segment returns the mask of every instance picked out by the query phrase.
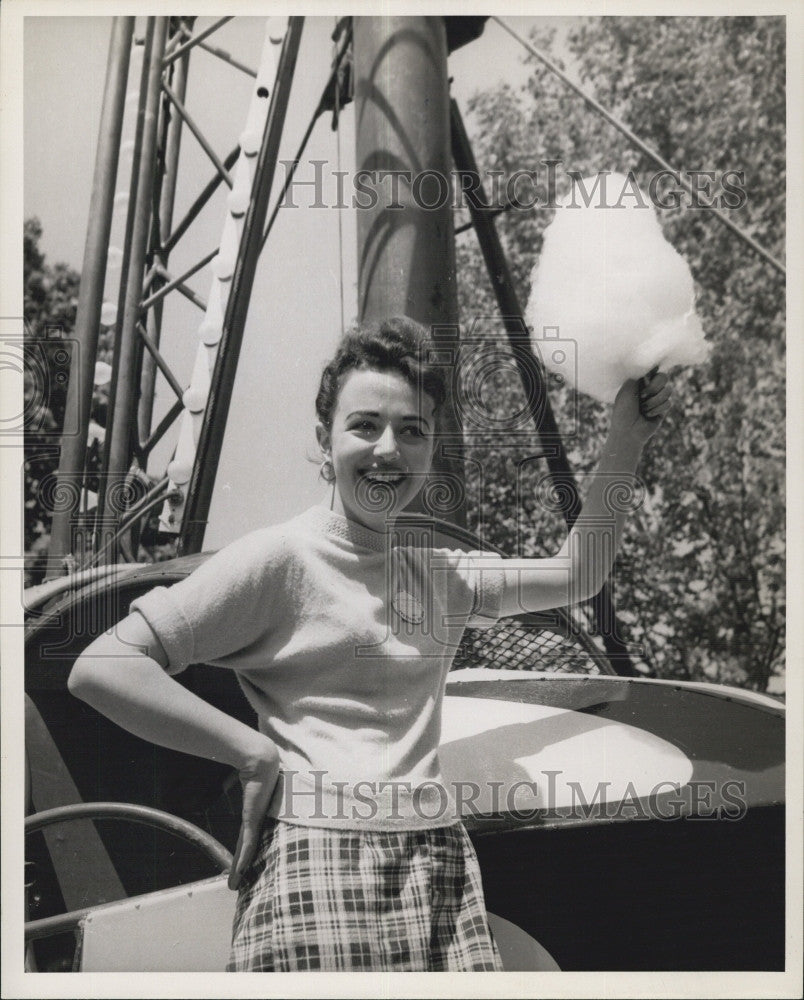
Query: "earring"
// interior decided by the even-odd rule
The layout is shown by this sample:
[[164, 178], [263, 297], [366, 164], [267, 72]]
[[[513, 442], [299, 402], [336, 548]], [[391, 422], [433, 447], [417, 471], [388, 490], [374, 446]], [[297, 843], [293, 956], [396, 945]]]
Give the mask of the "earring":
[[335, 478], [334, 467], [331, 459], [327, 457], [321, 464], [320, 473], [325, 482], [330, 483], [335, 483]]

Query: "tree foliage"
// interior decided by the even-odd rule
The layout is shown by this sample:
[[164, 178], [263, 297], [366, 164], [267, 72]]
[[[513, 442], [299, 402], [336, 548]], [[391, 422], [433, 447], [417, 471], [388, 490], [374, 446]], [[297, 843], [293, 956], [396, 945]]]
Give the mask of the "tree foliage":
[[[618, 613], [651, 670], [662, 677], [713, 680], [763, 690], [784, 668], [784, 461], [785, 429], [784, 278], [704, 209], [682, 205], [658, 210], [666, 237], [688, 261], [696, 282], [697, 308], [713, 350], [710, 364], [676, 372], [674, 411], [650, 443], [640, 468], [647, 499], [631, 520], [614, 575]], [[725, 209], [735, 222], [781, 261], [785, 244], [785, 35], [784, 18], [605, 17], [576, 19], [565, 41], [585, 88], [680, 171], [714, 171], [714, 183], [705, 180], [709, 201], [724, 193], [720, 185], [726, 171], [739, 171], [746, 197], [740, 208]], [[528, 84], [517, 90], [506, 84], [474, 95], [467, 122], [481, 171], [501, 171], [504, 180], [525, 169], [545, 171], [541, 161], [557, 160], [558, 195], [568, 186], [567, 172], [632, 171], [645, 191], [658, 168], [537, 61], [530, 56]], [[474, 527], [508, 550], [531, 555], [554, 551], [564, 526], [544, 505], [537, 484], [547, 471], [543, 461], [528, 460], [535, 452], [533, 436], [506, 448], [476, 440], [468, 454]], [[581, 475], [594, 467], [607, 422], [607, 408], [554, 384], [550, 398], [574, 469]], [[509, 211], [496, 220], [521, 305], [527, 301], [529, 276], [554, 210]], [[475, 241], [469, 233], [458, 245], [459, 290], [463, 324], [497, 312]], [[518, 411], [525, 397], [511, 370], [499, 373], [493, 406], [501, 417]], [[531, 41], [557, 61], [554, 35], [536, 30]], [[500, 323], [481, 322], [488, 343], [501, 343]]]
[[25, 220], [23, 268], [24, 283], [25, 355], [23, 394], [25, 421], [24, 467], [24, 540], [26, 556], [26, 584], [38, 582], [44, 573], [52, 512], [48, 484], [58, 466], [59, 438], [63, 425], [72, 350], [70, 339], [74, 328], [80, 278], [77, 272], [64, 264], [49, 265], [39, 245], [43, 230], [37, 218]]
[[[49, 264], [40, 247], [42, 228], [38, 218], [29, 218], [24, 225], [24, 294], [25, 328], [24, 404], [25, 408], [24, 539], [26, 558], [26, 586], [41, 582], [46, 570], [53, 507], [57, 499], [55, 479], [59, 463], [60, 436], [64, 429], [65, 410], [71, 365], [75, 352], [74, 335], [80, 275], [65, 263]], [[90, 414], [91, 419], [84, 479], [86, 509], [80, 516], [90, 523], [95, 506], [91, 498], [98, 489], [108, 402], [108, 385], [94, 386]], [[157, 561], [175, 556], [175, 538], [158, 533], [158, 509], [154, 509], [141, 529], [139, 525], [123, 539], [128, 558], [140, 561]], [[114, 328], [102, 326], [99, 332], [97, 360], [112, 365]], [[90, 552], [74, 552], [76, 569]]]

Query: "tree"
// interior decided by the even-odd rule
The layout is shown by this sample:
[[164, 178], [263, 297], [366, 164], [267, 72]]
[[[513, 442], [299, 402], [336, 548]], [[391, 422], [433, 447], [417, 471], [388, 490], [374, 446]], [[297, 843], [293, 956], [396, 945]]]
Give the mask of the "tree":
[[[26, 360], [24, 378], [25, 429], [24, 462], [24, 537], [26, 557], [26, 587], [42, 581], [45, 574], [53, 506], [60, 501], [56, 488], [61, 434], [64, 428], [65, 408], [70, 371], [80, 275], [66, 264], [49, 265], [40, 247], [42, 228], [38, 219], [32, 217], [24, 223], [24, 293]], [[130, 558], [142, 561], [160, 561], [175, 556], [176, 539], [158, 531], [159, 509], [154, 509], [141, 527], [137, 524], [127, 540]], [[91, 407], [91, 430], [84, 485], [91, 493], [98, 490], [103, 433], [106, 425], [109, 386], [95, 385]], [[112, 364], [114, 329], [102, 326], [98, 340], [97, 360]], [[90, 503], [86, 518], [92, 517], [94, 506]], [[152, 477], [145, 477], [147, 484], [154, 485]], [[86, 553], [75, 553], [79, 560]]]
[[[619, 615], [657, 676], [715, 680], [766, 691], [770, 679], [784, 670], [784, 279], [705, 211], [681, 206], [658, 211], [665, 235], [689, 263], [696, 282], [699, 315], [713, 347], [711, 364], [677, 376], [675, 411], [649, 445], [639, 471], [646, 490], [645, 503], [631, 520], [614, 576]], [[785, 209], [785, 31], [783, 17], [695, 18], [578, 18], [566, 39], [585, 87], [680, 171], [714, 171], [713, 197], [729, 193], [721, 186], [727, 171], [741, 172], [730, 179], [746, 191], [745, 203], [730, 211], [734, 220], [779, 259], [783, 258]], [[534, 59], [529, 80], [520, 91], [506, 85], [477, 94], [470, 104], [468, 125], [481, 171], [500, 170], [504, 179], [556, 159], [559, 196], [568, 185], [567, 170], [633, 172], [645, 191], [657, 168]], [[476, 441], [469, 449], [470, 493], [476, 528], [506, 549], [532, 555], [553, 551], [564, 528], [555, 514], [545, 510], [536, 486], [545, 473], [544, 462], [528, 462], [517, 478], [517, 465], [534, 452], [533, 439], [503, 450]], [[553, 384], [550, 397], [575, 470], [582, 474], [592, 469], [606, 425], [606, 407]], [[552, 210], [511, 211], [496, 220], [521, 304], [527, 301], [529, 275]], [[459, 291], [463, 323], [497, 312], [476, 246], [470, 236], [458, 241]], [[501, 372], [493, 405], [501, 416], [517, 412], [524, 397], [513, 373]], [[537, 47], [550, 52], [555, 37], [537, 30], [531, 38]], [[505, 518], [487, 516], [492, 508], [509, 512]], [[500, 342], [499, 323], [488, 342]]]
[[39, 245], [43, 230], [38, 219], [32, 217], [24, 223], [24, 308], [26, 341], [23, 395], [25, 419], [24, 458], [24, 540], [26, 556], [26, 584], [39, 582], [44, 574], [53, 502], [52, 477], [58, 467], [59, 447], [58, 436], [63, 426], [71, 357], [71, 335], [74, 328], [80, 276], [65, 264], [48, 265]]

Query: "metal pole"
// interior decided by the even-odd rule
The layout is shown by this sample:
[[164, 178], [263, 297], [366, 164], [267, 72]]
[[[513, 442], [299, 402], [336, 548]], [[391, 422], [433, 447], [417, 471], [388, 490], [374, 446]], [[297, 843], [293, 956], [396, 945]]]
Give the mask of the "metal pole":
[[148, 455], [173, 423], [180, 415], [183, 410], [183, 401], [177, 400], [165, 415], [146, 441], [140, 443], [140, 447], [144, 455]]
[[112, 363], [112, 375], [108, 401], [102, 467], [102, 481], [99, 489], [94, 531], [91, 550], [95, 553], [106, 543], [100, 538], [105, 511], [107, 474], [109, 466], [111, 441], [113, 434], [120, 366], [122, 335], [122, 318], [124, 313], [131, 257], [132, 242], [137, 206], [137, 194], [140, 172], [146, 106], [148, 94], [148, 81], [153, 43], [153, 18], [146, 20], [144, 36], [142, 42], [143, 52], [138, 89], [138, 100], [125, 227], [123, 242], [123, 254], [119, 279]]
[[139, 387], [139, 363], [143, 347], [137, 330], [142, 294], [142, 283], [151, 221], [162, 63], [169, 18], [159, 17], [148, 21], [153, 39], [149, 54], [147, 93], [143, 120], [142, 143], [138, 169], [136, 204], [130, 246], [130, 258], [126, 284], [117, 369], [118, 373], [108, 462], [105, 506], [111, 519], [116, 520], [123, 512], [122, 496], [118, 493], [131, 459], [137, 394]]
[[268, 204], [301, 36], [304, 17], [290, 17], [277, 72], [277, 81], [271, 97], [266, 127], [255, 171], [253, 194], [244, 222], [242, 236], [223, 323], [223, 331], [212, 375], [208, 399], [198, 443], [193, 470], [188, 489], [179, 548], [180, 555], [198, 552], [202, 547], [225, 430], [229, 407], [267, 211]]
[[[159, 289], [142, 302], [142, 310], [147, 310], [163, 299], [171, 291], [177, 288], [212, 261], [219, 252], [219, 248], [216, 248], [178, 277], [173, 277], [167, 270], [154, 269], [154, 277], [166, 280], [167, 284], [162, 285]], [[160, 250], [160, 259], [163, 254]]]
[[544, 449], [550, 475], [560, 478], [563, 488], [560, 495], [567, 498], [561, 512], [570, 527], [580, 511], [580, 498], [548, 397], [543, 366], [531, 349], [529, 335], [494, 221], [488, 212], [489, 202], [481, 181], [474, 156], [457, 103], [452, 99], [450, 109], [453, 159], [463, 187], [472, 220], [508, 338], [510, 347], [522, 381], [529, 409]]
[[[562, 506], [562, 513], [569, 529], [581, 511], [580, 495], [548, 398], [543, 367], [530, 346], [529, 336], [494, 220], [488, 213], [489, 201], [484, 190], [468, 137], [456, 102], [451, 100], [452, 148], [453, 156], [491, 282], [528, 403], [543, 449], [551, 479], [560, 486], [556, 493], [568, 499]], [[596, 620], [607, 652], [618, 674], [632, 676], [636, 673], [626, 647], [620, 640], [608, 582], [592, 601]]]
[[165, 93], [181, 117], [186, 123], [208, 157], [215, 167], [224, 182], [231, 190], [233, 182], [217, 154], [209, 142], [198, 124], [183, 105], [177, 94], [165, 83], [163, 89]]
[[[279, 211], [284, 202], [285, 196], [293, 180], [294, 175], [315, 126], [320, 116], [327, 110], [332, 110], [335, 106], [335, 94], [338, 75], [351, 42], [351, 27], [345, 33], [339, 49], [333, 63], [329, 78], [324, 86], [321, 97], [302, 138], [295, 156], [290, 163], [287, 173], [286, 179], [267, 224], [262, 238], [261, 251], [265, 246]], [[333, 128], [337, 127], [337, 122], [333, 122]]]
[[[164, 176], [161, 189], [158, 224], [159, 229], [157, 245], [161, 248], [171, 231], [183, 121], [180, 116], [169, 115], [166, 107], [163, 112], [163, 120], [166, 133], [164, 164]], [[144, 355], [138, 416], [139, 436], [141, 441], [147, 439], [151, 429], [156, 375], [156, 364], [154, 356], [149, 352]], [[147, 320], [147, 328], [152, 344], [158, 348], [160, 343], [163, 307], [163, 299], [159, 298], [149, 312]], [[182, 103], [185, 98], [190, 54], [188, 49], [175, 66], [175, 90]], [[161, 250], [157, 254], [157, 259], [166, 268], [169, 254]], [[159, 273], [153, 284], [154, 293], [166, 282]], [[181, 33], [181, 21], [176, 32]]]
[[[441, 16], [354, 17], [353, 21], [356, 131], [356, 174], [369, 197], [357, 212], [359, 313], [361, 321], [403, 314], [434, 330], [446, 355], [457, 361], [459, 338], [452, 207], [446, 28]], [[464, 476], [460, 419], [454, 401], [450, 398], [443, 407], [434, 470], [458, 485], [462, 500], [459, 507], [445, 515], [465, 525]]]
[[[101, 312], [125, 101], [126, 88], [135, 18], [117, 17], [113, 20], [95, 166], [90, 215], [85, 246], [75, 328], [76, 346], [71, 365], [71, 376], [67, 395], [64, 427], [71, 431], [62, 438], [59, 467], [59, 486], [75, 487], [79, 494], [84, 470]], [[72, 551], [72, 527], [79, 508], [77, 504], [69, 509], [53, 513], [47, 580], [63, 574], [62, 558]]]
[[[176, 244], [202, 210], [222, 182], [222, 175], [216, 171], [214, 175], [196, 199], [183, 218], [165, 242], [162, 249], [167, 252], [174, 248]], [[235, 164], [240, 154], [239, 146], [236, 146], [227, 156], [223, 163], [226, 173]]]
[[239, 61], [230, 54], [227, 50], [214, 46], [200, 40], [197, 46], [214, 55], [252, 78], [257, 78], [257, 71]]
[[233, 16], [224, 16], [192, 38], [186, 43], [173, 51], [164, 61], [165, 67], [182, 56], [185, 52], [199, 44], [203, 40], [208, 37], [229, 21], [233, 20]]

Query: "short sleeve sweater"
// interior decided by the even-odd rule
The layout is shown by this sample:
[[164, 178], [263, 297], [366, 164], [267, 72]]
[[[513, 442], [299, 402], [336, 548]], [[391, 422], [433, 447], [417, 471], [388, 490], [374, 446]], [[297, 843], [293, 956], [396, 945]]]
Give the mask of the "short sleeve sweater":
[[340, 828], [415, 829], [446, 825], [458, 821], [454, 795], [441, 774], [438, 757], [442, 705], [447, 676], [465, 625], [491, 624], [498, 619], [504, 576], [498, 556], [422, 545], [391, 545], [392, 535], [376, 533], [318, 505], [282, 525], [255, 530], [217, 552], [187, 578], [167, 588], [160, 586], [132, 602], [131, 609], [143, 615], [163, 646], [172, 675], [198, 661], [234, 670], [258, 717], [260, 730], [276, 743], [280, 756], [280, 780], [268, 811], [270, 816], [304, 825]]

